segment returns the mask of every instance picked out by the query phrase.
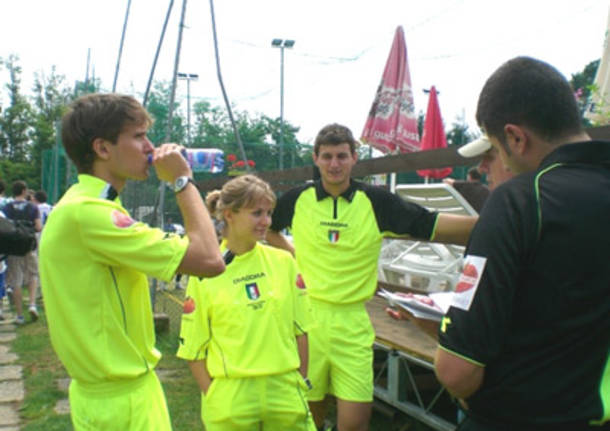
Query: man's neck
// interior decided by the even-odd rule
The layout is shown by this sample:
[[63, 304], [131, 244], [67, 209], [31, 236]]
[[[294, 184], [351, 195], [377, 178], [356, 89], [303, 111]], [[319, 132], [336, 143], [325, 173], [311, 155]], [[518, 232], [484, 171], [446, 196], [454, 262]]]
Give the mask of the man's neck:
[[119, 181], [118, 179], [111, 175], [105, 169], [94, 166], [92, 170], [89, 175], [96, 177], [108, 183], [119, 193], [120, 193], [126, 184], [126, 180]]
[[327, 184], [324, 180], [320, 180], [323, 188], [327, 193], [335, 198], [339, 196], [345, 192], [349, 187], [350, 186], [350, 182], [348, 179], [347, 183], [334, 185], [336, 184]]

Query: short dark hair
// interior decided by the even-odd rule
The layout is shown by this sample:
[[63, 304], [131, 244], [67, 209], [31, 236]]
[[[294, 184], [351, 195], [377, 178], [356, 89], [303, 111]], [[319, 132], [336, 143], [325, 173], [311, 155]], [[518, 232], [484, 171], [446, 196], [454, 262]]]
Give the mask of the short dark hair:
[[41, 190], [35, 192], [34, 197], [36, 200], [37, 201], [41, 203], [45, 203], [47, 200], [47, 195], [45, 191]]
[[486, 82], [479, 96], [476, 117], [479, 126], [483, 128], [488, 136], [493, 136], [505, 145], [504, 125], [511, 123], [529, 128], [543, 139], [552, 142], [582, 132], [580, 113], [571, 86], [562, 74], [552, 66], [540, 60], [528, 57], [517, 57], [505, 63], [496, 70]]
[[467, 171], [467, 175], [472, 179], [478, 181], [482, 180], [482, 176], [480, 172], [477, 168], [478, 167], [472, 167]]
[[12, 187], [12, 193], [14, 197], [19, 196], [27, 189], [27, 185], [25, 181], [19, 180], [17, 180], [13, 182]]
[[319, 153], [319, 149], [321, 145], [332, 145], [349, 144], [351, 153], [355, 153], [357, 141], [354, 138], [352, 133], [349, 128], [339, 124], [335, 123], [326, 126], [321, 129], [316, 137], [314, 145], [314, 152], [317, 156]]
[[92, 144], [95, 139], [101, 138], [116, 144], [119, 135], [126, 126], [137, 125], [143, 125], [150, 126], [153, 121], [143, 106], [132, 96], [117, 94], [102, 94], [96, 93], [83, 96], [74, 101], [69, 110], [62, 118], [62, 141], [67, 154], [74, 163], [80, 173], [90, 173], [95, 159], [95, 154]]

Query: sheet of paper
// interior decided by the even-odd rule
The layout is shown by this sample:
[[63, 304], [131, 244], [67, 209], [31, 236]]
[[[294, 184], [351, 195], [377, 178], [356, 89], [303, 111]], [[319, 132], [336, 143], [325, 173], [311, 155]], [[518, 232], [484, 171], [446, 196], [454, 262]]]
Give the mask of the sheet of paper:
[[432, 293], [428, 295], [412, 294], [399, 294], [390, 292], [384, 289], [379, 289], [378, 295], [386, 298], [391, 306], [400, 306], [412, 314], [417, 318], [436, 321], [440, 321], [448, 309], [451, 302], [452, 292], [444, 292]]

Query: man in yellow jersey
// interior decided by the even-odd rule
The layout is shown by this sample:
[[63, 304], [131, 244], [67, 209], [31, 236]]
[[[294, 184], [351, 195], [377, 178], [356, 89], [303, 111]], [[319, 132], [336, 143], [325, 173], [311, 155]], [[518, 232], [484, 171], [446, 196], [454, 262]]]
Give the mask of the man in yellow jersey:
[[[377, 287], [377, 263], [383, 237], [402, 237], [465, 244], [476, 218], [432, 213], [385, 190], [352, 180], [351, 171], [357, 160], [356, 142], [349, 128], [332, 123], [321, 130], [315, 140], [313, 159], [320, 172], [321, 180], [290, 190], [279, 199], [267, 239], [270, 244], [296, 252], [296, 259], [307, 285], [317, 326], [309, 334], [310, 378], [314, 388], [308, 395], [311, 409], [318, 427], [322, 427], [326, 412], [326, 395], [331, 394], [337, 398], [337, 422], [340, 431], [368, 431], [373, 396], [372, 345], [374, 341], [374, 332], [364, 304], [371, 298]], [[291, 226], [294, 241], [294, 249], [278, 231]]]
[[[162, 389], [154, 369], [161, 355], [156, 349], [147, 275], [168, 281], [178, 272], [199, 276], [215, 276], [225, 269], [219, 252], [212, 223], [196, 187], [192, 184], [190, 167], [180, 154], [180, 147], [175, 144], [165, 144], [155, 149], [146, 134], [152, 120], [144, 108], [132, 97], [115, 94], [92, 94], [77, 99], [62, 121], [62, 141], [67, 153], [78, 169], [78, 182], [67, 191], [48, 218], [40, 243], [40, 274], [51, 341], [56, 352], [72, 379], [69, 391], [72, 421], [75, 430], [126, 430], [159, 431], [172, 430]], [[145, 180], [148, 176], [150, 159], [159, 179], [173, 184], [177, 202], [186, 225], [186, 236], [182, 238], [133, 220], [122, 206], [118, 196], [128, 179]]]

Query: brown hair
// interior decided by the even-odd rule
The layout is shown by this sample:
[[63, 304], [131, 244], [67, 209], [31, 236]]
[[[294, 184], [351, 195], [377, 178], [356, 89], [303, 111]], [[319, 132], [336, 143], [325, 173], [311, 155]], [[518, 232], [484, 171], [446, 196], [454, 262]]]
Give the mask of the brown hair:
[[319, 153], [319, 149], [321, 145], [332, 145], [349, 144], [351, 154], [355, 153], [357, 142], [354, 138], [352, 133], [349, 128], [339, 124], [334, 123], [326, 126], [321, 129], [316, 137], [314, 144], [314, 152], [317, 156]]
[[221, 190], [215, 190], [209, 193], [206, 198], [206, 204], [210, 213], [218, 220], [223, 220], [223, 211], [229, 209], [234, 212], [238, 211], [242, 208], [249, 208], [255, 203], [262, 199], [267, 199], [274, 208], [276, 201], [276, 196], [268, 183], [254, 175], [246, 174], [237, 177], [231, 180], [224, 185]]
[[69, 110], [62, 118], [62, 141], [67, 154], [76, 166], [80, 173], [90, 173], [95, 159], [95, 153], [92, 146], [93, 141], [98, 137], [116, 144], [119, 135], [126, 126], [137, 125], [151, 126], [153, 121], [143, 106], [132, 96], [117, 94], [90, 94], [81, 97], [74, 101]]

